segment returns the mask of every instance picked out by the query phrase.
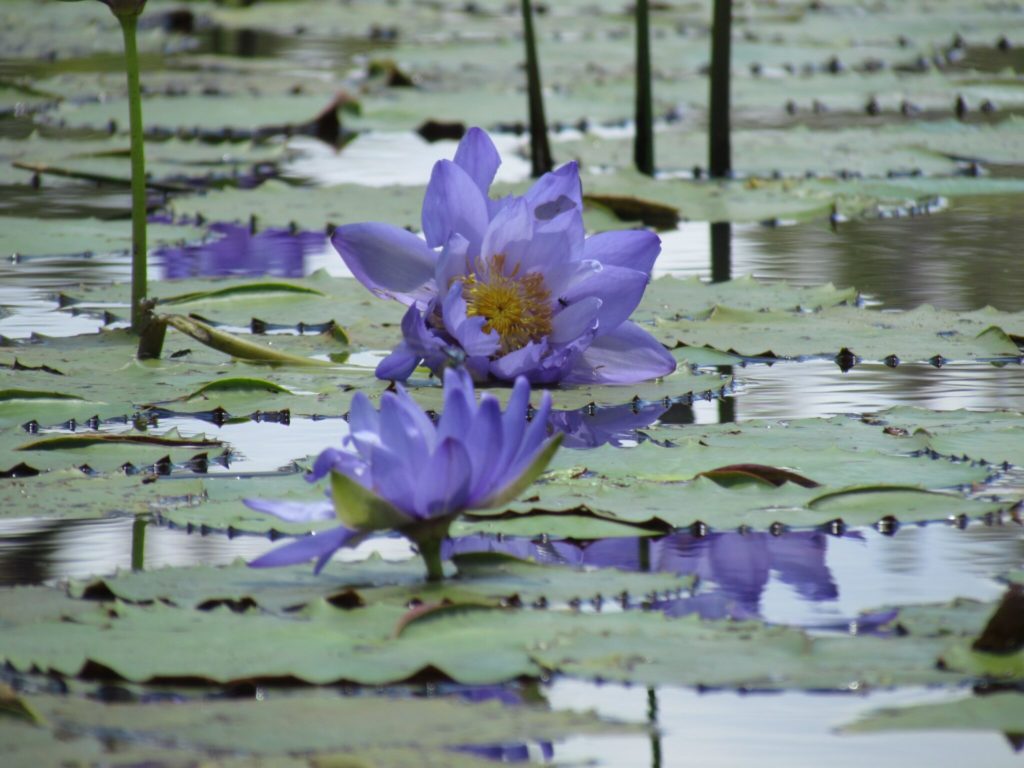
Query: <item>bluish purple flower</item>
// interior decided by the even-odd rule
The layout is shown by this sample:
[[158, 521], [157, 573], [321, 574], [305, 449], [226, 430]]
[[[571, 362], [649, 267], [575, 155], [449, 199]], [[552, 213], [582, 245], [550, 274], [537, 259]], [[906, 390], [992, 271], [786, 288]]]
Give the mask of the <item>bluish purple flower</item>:
[[402, 323], [403, 340], [377, 368], [377, 377], [405, 381], [421, 363], [436, 374], [453, 362], [464, 364], [476, 381], [495, 380], [510, 382], [521, 376], [536, 384], [575, 383], [626, 384], [667, 375], [675, 369], [675, 360], [660, 343], [628, 318], [641, 299], [660, 248], [660, 238], [645, 230], [612, 231], [585, 238], [582, 216], [582, 191], [575, 161], [541, 177], [525, 195], [491, 199], [488, 194], [501, 158], [486, 132], [473, 127], [460, 142], [453, 161], [443, 160], [435, 164], [422, 207], [423, 238], [383, 222], [346, 225], [336, 229], [331, 241], [354, 275], [376, 295], [398, 300], [409, 307]]
[[544, 393], [539, 409], [528, 422], [530, 387], [525, 378], [517, 379], [504, 414], [496, 397], [485, 395], [477, 402], [469, 373], [450, 369], [444, 373], [444, 410], [436, 424], [400, 386], [397, 393], [384, 392], [378, 412], [363, 392], [354, 395], [349, 412], [350, 432], [342, 449], [328, 448], [319, 455], [306, 479], [312, 482], [330, 476], [332, 499], [317, 503], [246, 499], [247, 506], [296, 523], [338, 518], [341, 525], [285, 545], [249, 563], [255, 567], [290, 565], [316, 558], [317, 573], [340, 547], [357, 544], [373, 531], [389, 529], [398, 531], [416, 543], [427, 564], [430, 580], [441, 579], [440, 547], [453, 520], [464, 511], [498, 506], [518, 496], [545, 468], [561, 441], [561, 436], [548, 437], [547, 424], [551, 406], [550, 393]]

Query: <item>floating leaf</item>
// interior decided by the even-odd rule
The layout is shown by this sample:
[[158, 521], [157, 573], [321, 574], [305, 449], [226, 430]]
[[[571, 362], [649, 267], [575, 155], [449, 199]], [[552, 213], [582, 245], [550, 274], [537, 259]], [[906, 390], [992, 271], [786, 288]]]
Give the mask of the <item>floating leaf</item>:
[[43, 451], [72, 449], [101, 444], [108, 445], [117, 445], [124, 444], [169, 447], [217, 447], [222, 445], [221, 441], [215, 439], [199, 438], [185, 438], [168, 435], [91, 433], [64, 435], [42, 438], [19, 446], [16, 450], [25, 451]]
[[782, 468], [758, 464], [733, 464], [698, 473], [695, 477], [706, 477], [723, 486], [728, 487], [739, 484], [754, 482], [764, 483], [776, 487], [780, 486], [787, 482], [791, 482], [806, 488], [818, 487], [820, 483], [798, 474]]

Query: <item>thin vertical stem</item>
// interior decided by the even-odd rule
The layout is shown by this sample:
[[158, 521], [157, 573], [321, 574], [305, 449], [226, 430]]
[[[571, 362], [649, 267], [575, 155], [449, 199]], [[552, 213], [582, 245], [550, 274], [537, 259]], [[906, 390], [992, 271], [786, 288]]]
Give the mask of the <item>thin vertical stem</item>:
[[720, 178], [726, 176], [731, 172], [730, 112], [731, 20], [731, 0], [715, 0], [714, 4], [712, 28], [710, 80], [709, 155], [709, 172], [712, 177]]
[[653, 175], [655, 170], [654, 153], [653, 118], [650, 45], [649, 5], [648, 0], [636, 0], [636, 40], [637, 44], [636, 63], [636, 94], [635, 119], [634, 162], [639, 171], [647, 175]]
[[651, 768], [661, 768], [662, 762], [661, 736], [658, 727], [658, 703], [656, 690], [652, 687], [647, 687], [647, 694], [648, 707], [647, 716], [648, 722], [650, 729], [651, 751]]
[[143, 303], [147, 293], [147, 277], [146, 188], [143, 125], [142, 120], [138, 54], [136, 40], [138, 14], [117, 15], [123, 31], [128, 92], [131, 153], [132, 222], [132, 265], [131, 324], [133, 332], [140, 333], [146, 321]]
[[548, 139], [535, 37], [532, 19], [532, 8], [530, 0], [522, 0], [521, 4], [523, 20], [524, 38], [526, 54], [527, 82], [532, 175], [538, 177], [551, 170], [553, 165]]
[[[718, 401], [718, 419], [720, 424], [731, 423], [735, 423], [737, 418], [736, 409], [736, 401], [735, 397], [723, 394]], [[717, 370], [720, 375], [731, 378], [733, 375], [733, 366], [717, 366]]]
[[417, 542], [421, 557], [424, 559], [427, 570], [427, 581], [432, 582], [442, 581], [444, 577], [441, 550], [442, 538], [430, 538]]
[[133, 522], [132, 531], [131, 558], [131, 567], [133, 571], [141, 571], [144, 567], [145, 535], [145, 531], [147, 524], [147, 519], [137, 516]]
[[710, 226], [711, 260], [711, 283], [717, 283], [731, 280], [731, 222], [711, 222]]
[[638, 570], [642, 572], [647, 572], [651, 570], [650, 549], [650, 537], [642, 536], [638, 538]]

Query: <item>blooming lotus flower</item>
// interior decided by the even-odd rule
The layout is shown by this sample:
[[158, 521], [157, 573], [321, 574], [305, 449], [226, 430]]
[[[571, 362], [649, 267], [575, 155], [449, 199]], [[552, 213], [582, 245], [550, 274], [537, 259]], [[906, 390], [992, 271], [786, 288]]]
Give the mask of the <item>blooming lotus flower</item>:
[[462, 138], [453, 160], [435, 163], [421, 210], [424, 239], [384, 222], [340, 226], [331, 237], [334, 246], [356, 278], [377, 295], [398, 300], [409, 307], [402, 321], [403, 342], [377, 367], [377, 377], [405, 381], [422, 362], [436, 374], [453, 362], [464, 364], [478, 382], [490, 379], [510, 382], [521, 376], [536, 384], [571, 383], [626, 384], [666, 375], [675, 369], [675, 359], [651, 335], [627, 319], [641, 299], [660, 248], [660, 238], [645, 230], [604, 232], [585, 239], [582, 217], [582, 195], [577, 163], [570, 163], [541, 177], [525, 195], [492, 200], [487, 194], [501, 160], [487, 133], [474, 127]]
[[403, 388], [383, 394], [378, 412], [363, 393], [357, 393], [352, 400], [345, 449], [328, 448], [320, 454], [307, 478], [311, 483], [329, 475], [332, 500], [314, 504], [253, 499], [244, 500], [249, 507], [295, 523], [338, 518], [340, 526], [307, 536], [272, 551], [249, 564], [254, 567], [286, 566], [316, 558], [317, 573], [340, 547], [360, 543], [371, 531], [394, 529], [416, 543], [427, 564], [428, 580], [442, 579], [440, 548], [452, 521], [464, 511], [498, 506], [516, 497], [544, 470], [560, 443], [560, 434], [548, 439], [547, 422], [551, 407], [550, 393], [544, 393], [540, 407], [528, 423], [530, 388], [525, 378], [517, 379], [504, 414], [496, 398], [486, 394], [477, 403], [471, 378], [465, 371], [447, 370], [444, 375], [444, 410], [436, 425]]

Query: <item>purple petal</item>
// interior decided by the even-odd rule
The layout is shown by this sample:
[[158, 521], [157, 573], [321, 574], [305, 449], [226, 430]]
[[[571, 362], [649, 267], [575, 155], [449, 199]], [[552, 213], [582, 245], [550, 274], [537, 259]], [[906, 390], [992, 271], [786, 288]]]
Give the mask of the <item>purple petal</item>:
[[376, 293], [409, 292], [419, 288], [434, 276], [436, 256], [419, 237], [403, 229], [380, 223], [349, 224], [337, 228], [331, 238], [332, 243], [355, 277], [365, 286]]
[[439, 442], [451, 437], [461, 438], [472, 430], [474, 419], [474, 406], [466, 401], [463, 397], [451, 397], [446, 390], [444, 410], [439, 420], [437, 428]]
[[461, 400], [469, 414], [474, 415], [477, 407], [472, 379], [467, 371], [455, 368], [447, 368], [443, 373], [444, 391], [444, 406], [445, 410], [452, 406], [455, 400]]
[[487, 324], [487, 319], [479, 316], [467, 317], [467, 305], [462, 296], [462, 283], [454, 283], [443, 301], [443, 320], [448, 331], [468, 355], [487, 357], [495, 353], [500, 345], [500, 335], [494, 331], [485, 332], [482, 327]]
[[415, 369], [423, 360], [423, 356], [412, 351], [409, 345], [403, 341], [385, 358], [378, 365], [374, 373], [378, 379], [392, 381], [405, 381], [411, 376]]
[[459, 234], [454, 234], [446, 243], [438, 259], [435, 276], [435, 282], [438, 293], [443, 294], [448, 290], [454, 281], [462, 279], [473, 270], [472, 259], [468, 256], [469, 242]]
[[454, 157], [454, 163], [463, 169], [479, 188], [483, 196], [487, 196], [497, 170], [501, 163], [501, 158], [488, 134], [477, 126], [468, 130], [460, 142]]
[[552, 344], [562, 344], [569, 343], [595, 328], [600, 311], [603, 305], [602, 299], [592, 296], [588, 296], [566, 307], [552, 319], [552, 329], [548, 339]]
[[637, 270], [614, 266], [605, 267], [563, 293], [562, 298], [572, 304], [580, 301], [587, 297], [596, 297], [602, 300], [598, 318], [597, 336], [602, 336], [613, 330], [627, 320], [641, 300], [649, 280], [648, 274]]
[[563, 297], [572, 289], [602, 269], [602, 265], [597, 260], [572, 260], [557, 264], [545, 270], [545, 284], [553, 297]]
[[351, 401], [348, 417], [349, 433], [345, 441], [352, 443], [365, 459], [369, 454], [370, 447], [379, 443], [380, 421], [379, 415], [363, 392], [357, 392]]
[[317, 482], [332, 471], [336, 471], [354, 478], [365, 470], [365, 461], [362, 457], [347, 451], [331, 448], [327, 448], [320, 453], [314, 462], [313, 468], [304, 478], [309, 482]]
[[521, 348], [492, 361], [490, 368], [492, 375], [499, 380], [510, 381], [521, 375], [530, 378], [530, 374], [536, 371], [544, 354], [548, 348], [548, 344], [544, 339], [539, 342], [531, 342]]
[[460, 435], [472, 464], [472, 470], [469, 487], [470, 503], [485, 498], [499, 479], [504, 468], [494, 460], [494, 454], [503, 441], [502, 430], [502, 417], [500, 404], [495, 397], [485, 396], [481, 401], [476, 418], [473, 422], [472, 429], [465, 432]]
[[421, 457], [407, 453], [396, 451], [394, 446], [377, 445], [370, 449], [370, 466], [371, 480], [367, 486], [369, 490], [385, 499], [401, 511], [415, 518], [416, 514], [413, 508], [413, 498], [415, 482], [414, 474], [415, 466]]
[[[525, 196], [535, 214], [540, 207], [539, 220], [552, 220], [573, 208], [582, 209], [582, 191], [577, 163], [573, 161], [551, 172], [545, 174], [533, 184]], [[566, 197], [567, 203], [561, 199]]]
[[600, 233], [586, 239], [584, 246], [584, 258], [597, 260], [606, 266], [625, 267], [649, 274], [661, 249], [661, 242], [658, 236], [646, 230], [623, 230]]
[[403, 388], [396, 394], [385, 392], [381, 399], [380, 418], [380, 431], [382, 444], [401, 454], [409, 454], [424, 453], [432, 450], [436, 439], [436, 430], [433, 423], [420, 406], [415, 403]]
[[520, 377], [515, 380], [512, 392], [502, 418], [502, 438], [503, 442], [499, 462], [500, 466], [506, 466], [514, 460], [523, 434], [527, 425], [527, 412], [529, 407], [530, 387], [526, 378]]
[[275, 549], [250, 562], [249, 566], [254, 568], [277, 567], [307, 562], [314, 558], [319, 559], [314, 571], [318, 573], [334, 553], [352, 539], [361, 536], [360, 532], [339, 526], [322, 532], [305, 536]]
[[[529, 239], [509, 242], [504, 249], [496, 251], [505, 253], [511, 265], [518, 266], [521, 272], [540, 271], [546, 276], [569, 262], [577, 260], [581, 254], [584, 241], [584, 231], [581, 219], [566, 218], [558, 225], [542, 231], [535, 226]], [[558, 288], [548, 285], [550, 291], [557, 292]]]
[[533, 227], [528, 204], [523, 198], [517, 198], [499, 212], [490, 223], [484, 236], [480, 254], [485, 258], [500, 254], [508, 254], [515, 250], [530, 246], [533, 233]]
[[471, 460], [464, 446], [456, 438], [447, 438], [438, 445], [437, 449], [430, 457], [417, 479], [415, 490], [415, 510], [423, 518], [439, 517], [465, 508], [471, 474]]
[[328, 500], [316, 502], [307, 502], [280, 500], [269, 500], [256, 498], [248, 499], [242, 501], [249, 508], [257, 511], [273, 515], [286, 522], [303, 523], [335, 519], [335, 511], [332, 503]]
[[428, 246], [432, 248], [445, 244], [454, 233], [461, 234], [469, 243], [470, 254], [479, 253], [480, 244], [489, 220], [486, 200], [472, 178], [459, 166], [450, 161], [442, 160], [435, 164], [424, 198], [422, 214], [422, 227]]
[[676, 368], [676, 362], [672, 355], [651, 335], [632, 322], [627, 321], [614, 330], [598, 338], [581, 354], [564, 380], [568, 384], [590, 383], [609, 384], [629, 384], [668, 375]]

